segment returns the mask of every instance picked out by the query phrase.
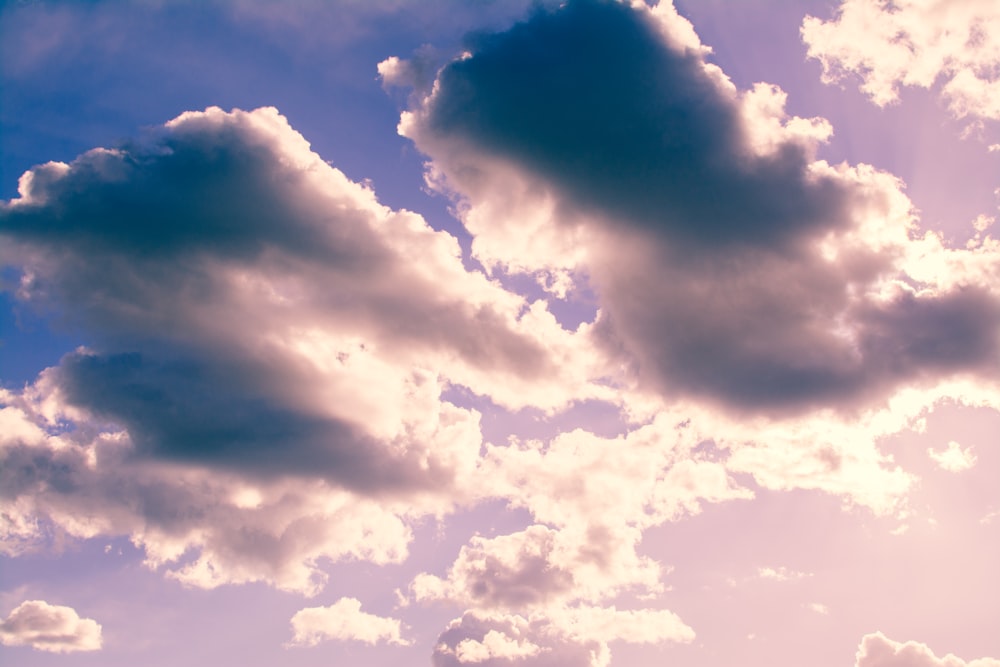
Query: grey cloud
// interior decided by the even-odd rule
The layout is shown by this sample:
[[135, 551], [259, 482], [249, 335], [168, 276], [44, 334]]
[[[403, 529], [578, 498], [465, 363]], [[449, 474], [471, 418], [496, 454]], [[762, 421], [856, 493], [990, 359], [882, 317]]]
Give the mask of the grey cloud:
[[[470, 53], [441, 69], [435, 90], [405, 120], [404, 130], [431, 158], [433, 166], [466, 201], [474, 233], [490, 233], [490, 225], [504, 228], [490, 247], [491, 259], [504, 263], [497, 249], [519, 232], [541, 247], [529, 254], [536, 270], [565, 267], [565, 259], [545, 252], [558, 239], [582, 238], [583, 264], [602, 308], [594, 339], [626, 369], [630, 381], [672, 398], [690, 396], [739, 411], [785, 416], [820, 407], [852, 408], [884, 397], [905, 383], [929, 383], [964, 372], [996, 378], [1000, 348], [1000, 297], [988, 286], [954, 284], [886, 295], [885, 284], [907, 277], [899, 262], [917, 236], [895, 199], [897, 185], [861, 169], [815, 167], [808, 143], [787, 133], [770, 153], [754, 150], [738, 95], [718, 83], [697, 51], [669, 43], [650, 12], [623, 3], [581, 0], [555, 10], [539, 10], [509, 31], [473, 40]], [[484, 185], [494, 173], [508, 178], [513, 170], [525, 185], [523, 198], [538, 197], [537, 207], [519, 200], [516, 212], [553, 211], [540, 235], [537, 219], [519, 225], [517, 215], [504, 216], [506, 193]], [[893, 240], [867, 242], [876, 215]], [[950, 261], [963, 261], [960, 249]]]
[[437, 135], [462, 137], [492, 154], [510, 159], [559, 188], [574, 207], [600, 209], [614, 217], [616, 224], [631, 224], [668, 238], [674, 243], [691, 242], [706, 246], [773, 243], [839, 223], [850, 194], [832, 178], [808, 179], [804, 170], [809, 158], [801, 145], [787, 144], [773, 156], [759, 157], [742, 150], [743, 133], [737, 109], [705, 73], [700, 54], [679, 51], [666, 44], [651, 19], [623, 3], [582, 0], [553, 11], [540, 10], [507, 32], [480, 38], [473, 43], [473, 56], [452, 62], [439, 73], [438, 89], [428, 102], [428, 129]]
[[418, 472], [413, 460], [389, 455], [382, 445], [351, 423], [309, 414], [290, 405], [282, 405], [280, 398], [270, 394], [263, 382], [256, 388], [230, 369], [216, 367], [187, 358], [165, 362], [135, 354], [101, 356], [74, 353], [64, 358], [58, 370], [60, 383], [68, 401], [85, 406], [97, 416], [125, 426], [140, 456], [230, 468], [257, 475], [320, 475], [353, 490], [365, 492], [450, 483], [448, 470], [425, 470]]
[[0, 205], [0, 262], [24, 272], [21, 295], [86, 330], [95, 350], [65, 356], [57, 377], [68, 400], [100, 417], [127, 426], [139, 455], [232, 468], [259, 475], [312, 474], [367, 492], [418, 487], [447, 488], [454, 474], [434, 456], [422, 466], [415, 463], [434, 443], [409, 436], [391, 445], [369, 435], [365, 415], [317, 399], [317, 390], [332, 377], [361, 384], [368, 395], [378, 392], [379, 377], [338, 374], [334, 358], [348, 364], [351, 352], [320, 347], [310, 356], [290, 353], [288, 345], [304, 332], [325, 344], [326, 336], [339, 336], [401, 377], [418, 367], [444, 373], [446, 362], [525, 381], [549, 375], [547, 355], [535, 339], [511, 328], [511, 319], [489, 300], [496, 297], [482, 275], [464, 273], [453, 239], [431, 231], [413, 214], [382, 209], [372, 195], [320, 161], [274, 109], [251, 112], [188, 114], [119, 150], [90, 150], [69, 165], [49, 164], [34, 168], [22, 182], [22, 199]]
[[[261, 475], [256, 461], [242, 469], [229, 463], [223, 468], [211, 468], [202, 453], [195, 464], [165, 457], [136, 456], [128, 438], [81, 422], [52, 435], [23, 439], [8, 436], [0, 441], [0, 498], [5, 506], [3, 551], [9, 555], [44, 550], [60, 550], [69, 540], [96, 535], [126, 535], [145, 552], [148, 565], [188, 584], [204, 587], [263, 580], [279, 588], [311, 595], [319, 591], [328, 579], [318, 563], [348, 557], [383, 563], [405, 558], [410, 532], [392, 502], [342, 490], [346, 484], [326, 483], [302, 475], [282, 478]], [[33, 411], [29, 402], [19, 399], [5, 409], [41, 423], [45, 418]], [[289, 472], [278, 451], [272, 463], [279, 471]], [[404, 505], [417, 510], [415, 502], [405, 501]], [[248, 447], [247, 456], [261, 455]]]
[[878, 398], [903, 382], [930, 382], [953, 373], [993, 373], [997, 367], [1000, 300], [982, 287], [960, 287], [933, 295], [917, 295], [905, 291], [887, 300], [856, 299], [850, 291], [865, 280], [852, 276], [849, 267], [825, 263], [816, 251], [804, 250], [798, 258], [746, 252], [693, 260], [664, 252], [662, 263], [650, 256], [632, 255], [630, 263], [598, 267], [608, 305], [594, 332], [607, 349], [631, 361], [641, 382], [667, 395], [690, 395], [721, 402], [735, 409], [787, 414], [826, 405], [854, 406]]
[[[454, 622], [439, 636], [432, 658], [432, 666], [437, 667], [458, 667], [469, 664], [491, 667], [498, 665], [522, 665], [536, 667], [593, 667], [593, 653], [600, 650], [600, 642], [574, 642], [545, 632], [547, 624], [544, 620], [527, 621], [517, 616], [500, 616], [494, 617], [468, 612]], [[481, 642], [490, 631], [498, 632], [513, 640], [530, 641], [541, 649], [533, 655], [514, 658], [492, 658], [473, 663], [459, 659], [458, 648], [465, 641]]]
[[29, 600], [22, 603], [0, 622], [0, 644], [12, 646], [27, 645], [37, 650], [60, 653], [99, 650], [102, 644], [102, 628], [95, 620], [86, 618], [81, 618], [73, 608], [59, 605], [52, 605], [42, 600]]

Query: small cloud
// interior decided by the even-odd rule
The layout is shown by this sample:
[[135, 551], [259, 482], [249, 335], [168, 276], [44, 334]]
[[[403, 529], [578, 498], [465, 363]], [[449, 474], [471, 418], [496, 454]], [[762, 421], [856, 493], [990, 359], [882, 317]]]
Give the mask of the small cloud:
[[818, 614], [823, 615], [829, 615], [830, 611], [828, 606], [824, 604], [816, 602], [806, 604], [805, 606], [809, 609]]
[[945, 449], [940, 452], [928, 448], [928, 455], [943, 469], [950, 472], [960, 472], [974, 467], [977, 462], [977, 458], [973, 452], [971, 446], [964, 449], [955, 441], [950, 441]]
[[757, 576], [761, 579], [777, 581], [786, 581], [799, 580], [813, 575], [811, 574], [792, 570], [784, 566], [779, 566], [778, 568], [762, 567], [758, 568], [757, 572]]
[[99, 650], [102, 646], [102, 628], [94, 619], [81, 618], [72, 607], [52, 605], [40, 600], [29, 600], [22, 603], [9, 614], [0, 624], [0, 644], [8, 646], [29, 646], [36, 650], [60, 653]]
[[412, 642], [401, 638], [401, 620], [381, 617], [361, 611], [361, 604], [359, 600], [345, 596], [329, 607], [319, 607], [305, 608], [297, 612], [291, 619], [293, 637], [289, 646], [314, 646], [324, 640], [352, 640], [374, 645], [381, 642], [405, 646]]

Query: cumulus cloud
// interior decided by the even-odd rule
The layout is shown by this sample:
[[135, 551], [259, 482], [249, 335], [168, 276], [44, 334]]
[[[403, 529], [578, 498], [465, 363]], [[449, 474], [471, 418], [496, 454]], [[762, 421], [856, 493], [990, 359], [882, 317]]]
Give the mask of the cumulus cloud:
[[[658, 11], [612, 2], [582, 2], [539, 13], [505, 33], [491, 36], [441, 70], [435, 88], [401, 118], [400, 131], [431, 157], [428, 179], [460, 200], [463, 220], [475, 236], [473, 250], [487, 264], [530, 273], [584, 272], [597, 292], [602, 311], [593, 330], [594, 340], [617, 359], [618, 379], [676, 400], [689, 396], [733, 410], [784, 417], [826, 406], [850, 409], [882, 399], [907, 383], [932, 384], [943, 377], [973, 374], [995, 378], [1000, 305], [995, 284], [972, 269], [996, 276], [1000, 255], [992, 238], [973, 249], [948, 249], [933, 234], [922, 234], [898, 180], [867, 166], [829, 165], [814, 158], [815, 145], [830, 134], [825, 120], [788, 118], [780, 89], [762, 85], [742, 94], [690, 44], [671, 42], [662, 26], [683, 24], [669, 5]], [[944, 261], [967, 267], [957, 273], [942, 270]]]
[[493, 537], [473, 536], [443, 576], [423, 572], [412, 581], [409, 594], [418, 602], [441, 601], [467, 608], [471, 612], [441, 637], [448, 649], [438, 649], [440, 665], [490, 655], [482, 644], [490, 634], [478, 624], [485, 618], [496, 620], [513, 613], [519, 616], [489, 630], [505, 635], [504, 647], [522, 635], [541, 650], [519, 657], [516, 664], [604, 664], [609, 655], [606, 642], [616, 639], [635, 642], [689, 641], [690, 629], [672, 612], [658, 609], [618, 610], [608, 604], [625, 592], [647, 600], [662, 594], [664, 569], [659, 562], [638, 552], [644, 529], [701, 512], [702, 503], [753, 498], [753, 492], [736, 484], [721, 462], [691, 451], [698, 445], [692, 431], [665, 411], [651, 423], [619, 437], [603, 438], [578, 429], [544, 441], [513, 441], [507, 446], [488, 445], [479, 471], [482, 493], [506, 499], [510, 506], [527, 509], [538, 523], [513, 533]]
[[798, 580], [812, 576], [812, 574], [794, 570], [783, 566], [776, 567], [778, 568], [764, 567], [757, 568], [757, 576], [762, 579], [781, 582]]
[[490, 665], [513, 664], [537, 667], [607, 667], [612, 659], [608, 642], [615, 641], [638, 644], [669, 642], [691, 642], [695, 633], [668, 610], [642, 610], [636, 611], [584, 606], [576, 606], [545, 614], [522, 615], [505, 613], [469, 612], [451, 622], [439, 638], [433, 657], [434, 667], [455, 667], [463, 664], [476, 663]]
[[382, 642], [400, 645], [407, 645], [411, 642], [401, 637], [401, 622], [396, 619], [382, 617], [361, 611], [361, 602], [354, 598], [346, 597], [329, 606], [305, 608], [297, 612], [290, 621], [293, 631], [292, 645], [303, 646], [314, 646], [324, 640], [352, 640], [372, 645]]
[[987, 657], [966, 661], [950, 653], [939, 659], [931, 649], [924, 644], [912, 641], [901, 643], [888, 638], [880, 632], [864, 635], [856, 657], [856, 667], [1000, 667], [1000, 660]]
[[820, 60], [826, 82], [836, 82], [853, 73], [862, 79], [861, 89], [879, 106], [897, 102], [901, 86], [931, 87], [941, 81], [940, 92], [956, 117], [970, 116], [995, 120], [1000, 119], [1000, 49], [991, 37], [1000, 31], [1000, 8], [990, 0], [974, 0], [963, 2], [929, 2], [922, 0], [905, 0], [889, 3], [873, 0], [843, 0], [831, 21], [807, 15], [800, 30], [808, 48], [808, 56]]
[[947, 471], [952, 472], [960, 472], [974, 467], [977, 462], [977, 458], [971, 446], [963, 449], [960, 444], [954, 441], [950, 441], [945, 449], [941, 451], [937, 451], [929, 447], [927, 451], [929, 456], [938, 466]]
[[[93, 149], [71, 162], [39, 165], [21, 178], [18, 198], [0, 205], [0, 262], [21, 274], [15, 296], [28, 306], [56, 313], [86, 331], [92, 346], [71, 352], [23, 392], [4, 392], [5, 416], [18, 427], [4, 432], [4, 494], [16, 511], [5, 517], [6, 550], [24, 550], [37, 535], [125, 534], [144, 547], [151, 565], [174, 564], [171, 574], [199, 587], [261, 580], [312, 594], [326, 581], [316, 561], [348, 555], [388, 563], [405, 557], [410, 532], [404, 518], [442, 510], [473, 494], [466, 487], [482, 446], [478, 412], [446, 401], [444, 391], [457, 384], [514, 409], [528, 404], [552, 411], [579, 397], [609, 395], [593, 381], [584, 338], [562, 328], [541, 301], [529, 303], [481, 274], [464, 269], [457, 241], [409, 211], [393, 211], [379, 204], [374, 194], [322, 160], [275, 109], [227, 112], [214, 108], [182, 115], [119, 149]], [[84, 517], [72, 509], [80, 502], [91, 509]], [[191, 549], [201, 557], [178, 564]]]
[[513, 660], [537, 655], [542, 649], [529, 641], [515, 639], [495, 630], [489, 630], [480, 641], [471, 638], [461, 640], [455, 648], [455, 656], [460, 663], [477, 663], [495, 659]]
[[27, 646], [42, 651], [61, 653], [99, 650], [102, 646], [102, 626], [93, 619], [81, 618], [73, 608], [67, 606], [53, 605], [41, 600], [29, 600], [23, 602], [8, 614], [6, 618], [0, 622], [0, 643], [9, 646]]
[[102, 535], [126, 535], [145, 552], [146, 564], [185, 584], [208, 589], [223, 584], [260, 581], [308, 595], [318, 593], [328, 580], [320, 561], [348, 557], [379, 563], [397, 562], [405, 558], [412, 534], [407, 520], [435, 506], [434, 502], [421, 504], [416, 496], [394, 502], [367, 497], [314, 477], [261, 478], [194, 465], [137, 457], [127, 432], [85, 418], [59, 401], [58, 387], [49, 381], [51, 373], [47, 373], [21, 395], [4, 392], [5, 416], [24, 425], [18, 432], [0, 435], [0, 494], [4, 503], [2, 552], [17, 555], [41, 549], [58, 549], [69, 539], [84, 539]]
[[[610, 440], [577, 430], [546, 440], [487, 444], [480, 467], [482, 491], [529, 510], [537, 523], [511, 535], [472, 538], [446, 573], [418, 575], [411, 587], [413, 598], [462, 604], [481, 618], [510, 610], [548, 620], [581, 604], [597, 609], [624, 590], [647, 596], [662, 590], [662, 565], [637, 553], [643, 530], [699, 512], [703, 503], [752, 498], [753, 490], [735, 482], [734, 473], [748, 474], [764, 489], [820, 489], [884, 515], [901, 510], [914, 478], [879, 450], [880, 439], [912, 426], [945, 395], [973, 404], [1000, 405], [995, 385], [1000, 319], [1000, 245], [984, 232], [965, 248], [951, 248], [935, 233], [922, 232], [899, 179], [866, 165], [828, 165], [814, 154], [834, 130], [824, 119], [790, 117], [783, 90], [764, 83], [742, 92], [704, 58], [707, 49], [669, 3], [570, 2], [558, 9], [540, 9], [506, 32], [476, 37], [469, 49], [440, 70], [434, 85], [416, 90], [398, 128], [428, 156], [427, 181], [456, 201], [458, 214], [473, 236], [473, 254], [492, 270], [529, 274], [558, 297], [587, 280], [601, 307], [595, 323], [582, 331], [607, 356], [602, 378], [622, 394], [631, 432]], [[439, 652], [442, 665], [458, 659], [458, 639]], [[533, 665], [556, 659], [550, 650], [524, 658]], [[382, 69], [396, 73], [403, 61], [391, 60]], [[580, 662], [604, 659], [598, 649]], [[492, 628], [514, 638], [510, 625]]]
[[462, 550], [444, 577], [423, 573], [414, 579], [410, 589], [416, 600], [444, 600], [477, 609], [551, 610], [580, 602], [594, 603], [609, 600], [625, 590], [651, 596], [663, 590], [661, 564], [637, 551], [644, 529], [701, 512], [701, 504], [753, 498], [753, 492], [735, 483], [721, 462], [691, 454], [697, 443], [692, 431], [664, 412], [651, 423], [619, 437], [605, 438], [578, 429], [544, 441], [513, 441], [506, 446], [488, 445], [477, 473], [482, 494], [506, 500], [510, 506], [527, 509], [538, 523], [515, 533], [488, 538], [476, 535]]

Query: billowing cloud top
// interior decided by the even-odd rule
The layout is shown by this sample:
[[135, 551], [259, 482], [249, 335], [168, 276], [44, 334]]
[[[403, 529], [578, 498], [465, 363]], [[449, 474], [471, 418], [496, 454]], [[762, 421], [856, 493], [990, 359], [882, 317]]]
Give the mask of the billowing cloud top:
[[716, 67], [706, 63], [699, 45], [674, 39], [687, 23], [671, 7], [587, 1], [550, 11], [541, 10], [508, 32], [482, 39], [469, 53], [442, 68], [431, 94], [418, 98], [399, 128], [432, 158], [428, 179], [464, 202], [463, 220], [476, 236], [474, 250], [485, 263], [544, 275], [573, 270], [588, 274], [603, 306], [595, 334], [607, 350], [617, 351], [639, 386], [673, 397], [694, 396], [740, 410], [780, 415], [827, 406], [847, 408], [882, 399], [904, 384], [932, 385], [942, 378], [972, 374], [997, 378], [999, 303], [996, 292], [998, 257], [995, 241], [963, 251], [945, 250], [936, 236], [917, 232], [911, 207], [894, 178], [868, 167], [831, 166], [814, 158], [815, 145], [831, 132], [824, 120], [786, 117], [782, 91], [762, 84], [741, 94]]
[[93, 619], [80, 617], [72, 607], [58, 605], [53, 605], [41, 600], [29, 600], [22, 603], [10, 612], [5, 620], [0, 621], [0, 643], [9, 646], [29, 646], [37, 650], [51, 652], [62, 653], [99, 650], [102, 645], [102, 626]]
[[[479, 448], [475, 415], [438, 400], [444, 381], [458, 382], [514, 406], [541, 398], [559, 378], [548, 351], [563, 333], [546, 314], [462, 266], [456, 240], [432, 230], [415, 213], [389, 211], [368, 191], [322, 161], [274, 109], [228, 113], [214, 109], [181, 115], [147, 140], [118, 150], [93, 150], [69, 164], [48, 163], [24, 175], [20, 196], [2, 209], [5, 263], [22, 266], [21, 298], [58, 308], [95, 335], [94, 350], [74, 353], [61, 363], [57, 381], [69, 402], [126, 426], [139, 449], [156, 457], [237, 465], [260, 474], [315, 471], [351, 487], [400, 487], [441, 484]], [[564, 401], [566, 392], [548, 392], [549, 400]], [[281, 457], [272, 455], [275, 441], [283, 442]]]
[[809, 56], [820, 60], [827, 82], [838, 81], [848, 74], [857, 74], [862, 80], [861, 89], [879, 106], [898, 101], [900, 86], [931, 87], [940, 82], [940, 91], [954, 115], [1000, 120], [1000, 50], [991, 36], [1000, 31], [1000, 7], [990, 0], [937, 3], [908, 0], [886, 3], [869, 0], [843, 0], [834, 20], [825, 21], [808, 15], [802, 24], [802, 35], [809, 48]]
[[[789, 116], [782, 89], [762, 83], [742, 92], [713, 64], [692, 27], [670, 4], [578, 0], [536, 10], [509, 30], [470, 38], [465, 52], [451, 59], [430, 47], [382, 61], [383, 84], [414, 86], [398, 130], [427, 156], [427, 183], [448, 197], [472, 238], [471, 262], [454, 238], [407, 210], [392, 210], [319, 156], [275, 108], [189, 111], [133, 141], [34, 167], [21, 178], [18, 198], [0, 204], [0, 261], [18, 302], [72, 325], [87, 341], [21, 390], [0, 389], [0, 549], [9, 557], [57, 546], [68, 537], [125, 536], [141, 550], [147, 565], [187, 585], [205, 588], [258, 581], [309, 597], [323, 592], [337, 561], [402, 564], [421, 520], [485, 501], [510, 510], [506, 529], [467, 536], [444, 560], [414, 566], [398, 584], [399, 607], [387, 612], [340, 591], [331, 605], [305, 607], [291, 617], [291, 645], [307, 647], [332, 639], [399, 651], [411, 642], [411, 605], [440, 604], [457, 611], [430, 651], [433, 664], [609, 666], [612, 644], [693, 643], [697, 624], [669, 609], [670, 568], [651, 532], [719, 503], [750, 504], [777, 491], [819, 490], [884, 517], [907, 518], [915, 476], [881, 446], [888, 436], [921, 429], [929, 408], [946, 397], [978, 407], [1000, 408], [1000, 246], [983, 217], [965, 247], [950, 247], [939, 234], [923, 231], [898, 178], [867, 165], [830, 164], [816, 157], [833, 130], [825, 119]], [[45, 643], [30, 628], [60, 627], [51, 646], [99, 646], [100, 627], [70, 610], [35, 601], [19, 606], [1, 626], [5, 643]], [[940, 440], [919, 458], [971, 478], [991, 462], [987, 448]], [[823, 579], [809, 563], [763, 560], [742, 581], [791, 590]], [[548, 310], [551, 300], [593, 292], [597, 315], [570, 330]], [[859, 667], [918, 654], [918, 649], [869, 634], [858, 657]], [[837, 613], [833, 601], [819, 595], [794, 602], [825, 618]]]

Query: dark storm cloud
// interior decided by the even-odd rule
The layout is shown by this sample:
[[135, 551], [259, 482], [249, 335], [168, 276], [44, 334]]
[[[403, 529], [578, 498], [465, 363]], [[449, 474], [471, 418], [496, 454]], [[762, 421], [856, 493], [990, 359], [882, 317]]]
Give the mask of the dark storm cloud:
[[[430, 230], [419, 216], [382, 208], [371, 193], [322, 162], [274, 109], [227, 114], [217, 109], [185, 115], [122, 149], [90, 151], [68, 165], [49, 162], [22, 178], [22, 198], [0, 206], [0, 261], [22, 271], [21, 296], [86, 329], [95, 349], [66, 356], [56, 374], [68, 402], [126, 427], [140, 455], [231, 468], [260, 475], [313, 474], [357, 490], [446, 487], [454, 475], [446, 447], [434, 443], [435, 434], [413, 435], [419, 422], [432, 429], [442, 404], [433, 390], [423, 398], [419, 388], [442, 372], [485, 373], [529, 381], [547, 374], [546, 353], [536, 339], [512, 328], [519, 304], [480, 275], [465, 273], [453, 238]], [[388, 429], [386, 419], [403, 420], [388, 441], [370, 434]], [[421, 409], [406, 407], [422, 399]]]
[[59, 368], [60, 383], [68, 401], [126, 427], [140, 454], [169, 460], [219, 466], [260, 475], [319, 474], [361, 492], [385, 488], [405, 489], [419, 484], [447, 482], [426, 471], [415, 473], [413, 462], [386, 456], [380, 445], [352, 423], [311, 415], [284, 404], [264, 387], [256, 387], [239, 376], [239, 369], [214, 366], [209, 362], [196, 362], [190, 355], [174, 361], [149, 360], [137, 353], [101, 357], [77, 353], [64, 358]]
[[[783, 114], [783, 93], [765, 86], [741, 94], [724, 82], [692, 41], [681, 44], [681, 17], [621, 3], [579, 0], [552, 11], [540, 10], [505, 33], [476, 38], [467, 53], [440, 70], [434, 91], [401, 121], [401, 130], [431, 157], [431, 178], [464, 199], [465, 219], [487, 261], [525, 271], [583, 269], [596, 289], [601, 309], [593, 335], [638, 385], [673, 398], [693, 397], [738, 410], [784, 416], [819, 407], [855, 407], [884, 397], [907, 382], [930, 383], [961, 372], [997, 377], [1000, 298], [974, 271], [966, 285], [942, 273], [940, 284], [906, 276], [915, 256], [938, 252], [913, 226], [910, 208], [894, 179], [868, 168], [814, 162], [814, 139], [824, 135], [821, 121], [791, 120]], [[973, 251], [949, 250], [949, 262], [973, 261]], [[918, 292], [888, 287], [895, 282], [923, 285]]]
[[819, 257], [806, 253], [794, 260], [745, 255], [702, 258], [698, 263], [676, 256], [660, 265], [647, 256], [633, 255], [628, 266], [604, 267], [604, 285], [609, 302], [594, 331], [606, 347], [631, 359], [641, 380], [667, 395], [687, 394], [720, 401], [737, 409], [786, 414], [824, 405], [854, 406], [876, 398], [903, 382], [924, 381], [964, 372], [995, 374], [1000, 346], [1000, 300], [981, 287], [958, 288], [923, 297], [904, 290], [888, 299], [856, 300], [851, 298], [852, 276], [841, 267], [827, 267]]
[[741, 148], [744, 137], [737, 108], [704, 70], [700, 53], [679, 50], [665, 43], [653, 20], [622, 3], [584, 0], [551, 12], [542, 10], [507, 32], [477, 39], [471, 57], [454, 61], [439, 73], [438, 89], [429, 102], [429, 129], [436, 134], [465, 137], [486, 151], [513, 160], [561, 189], [575, 207], [599, 207], [620, 222], [628, 222], [680, 241], [723, 246], [733, 242], [768, 244], [838, 221], [848, 195], [833, 179], [808, 179], [804, 168], [809, 160], [803, 147], [789, 143], [772, 156], [755, 156]]
[[245, 134], [224, 126], [216, 131], [177, 136], [167, 134], [150, 144], [138, 143], [116, 151], [92, 150], [76, 159], [69, 170], [50, 164], [33, 170], [26, 196], [46, 202], [46, 206], [22, 206], [8, 210], [1, 229], [27, 240], [62, 243], [78, 252], [108, 250], [139, 255], [144, 258], [174, 257], [191, 250], [231, 256], [252, 256], [269, 244], [300, 253], [323, 251], [329, 260], [335, 249], [326, 235], [331, 229], [306, 223], [290, 209], [287, 193], [303, 175], [293, 171], [275, 172], [273, 147], [247, 143]]

